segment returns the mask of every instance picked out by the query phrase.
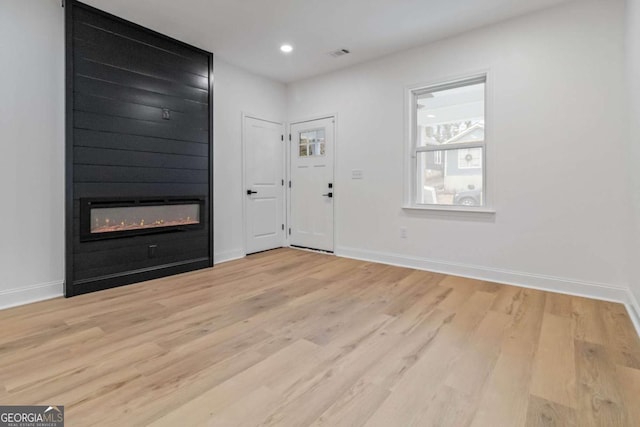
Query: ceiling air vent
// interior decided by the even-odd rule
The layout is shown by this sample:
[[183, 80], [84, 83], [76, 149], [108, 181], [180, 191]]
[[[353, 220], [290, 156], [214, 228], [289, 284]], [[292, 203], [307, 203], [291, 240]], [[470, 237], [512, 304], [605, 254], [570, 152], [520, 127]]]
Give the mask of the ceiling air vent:
[[348, 54], [351, 52], [347, 49], [341, 49], [328, 53], [333, 57], [340, 57]]

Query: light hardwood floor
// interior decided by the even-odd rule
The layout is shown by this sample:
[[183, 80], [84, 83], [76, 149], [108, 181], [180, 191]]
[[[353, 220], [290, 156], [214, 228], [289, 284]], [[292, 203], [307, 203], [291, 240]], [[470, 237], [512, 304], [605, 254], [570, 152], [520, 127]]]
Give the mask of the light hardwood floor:
[[278, 249], [197, 272], [72, 298], [51, 300], [0, 312], [0, 404], [64, 404], [68, 426], [104, 425], [109, 426], [251, 426], [255, 425], [312, 426], [640, 426], [640, 342], [622, 305], [288, 249]]

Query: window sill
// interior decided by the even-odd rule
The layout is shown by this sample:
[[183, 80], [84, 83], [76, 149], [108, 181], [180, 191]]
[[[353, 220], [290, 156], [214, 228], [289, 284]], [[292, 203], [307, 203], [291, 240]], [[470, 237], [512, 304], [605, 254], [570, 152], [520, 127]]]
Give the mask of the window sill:
[[405, 205], [401, 207], [404, 210], [427, 211], [438, 212], [453, 212], [458, 213], [481, 214], [486, 214], [495, 215], [496, 211], [492, 209], [484, 207], [468, 207], [448, 206], [426, 205]]

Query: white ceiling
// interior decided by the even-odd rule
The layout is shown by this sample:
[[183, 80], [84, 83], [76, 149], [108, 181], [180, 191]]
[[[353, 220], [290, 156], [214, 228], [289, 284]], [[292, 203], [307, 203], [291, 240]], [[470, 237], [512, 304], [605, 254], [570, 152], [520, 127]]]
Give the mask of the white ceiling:
[[[88, 4], [212, 52], [226, 61], [258, 74], [283, 82], [292, 82], [378, 57], [564, 2], [569, 0], [134, 0], [83, 0]], [[327, 53], [342, 48], [348, 48], [353, 53], [334, 59]], [[285, 42], [294, 45], [294, 53], [283, 55], [278, 47]]]

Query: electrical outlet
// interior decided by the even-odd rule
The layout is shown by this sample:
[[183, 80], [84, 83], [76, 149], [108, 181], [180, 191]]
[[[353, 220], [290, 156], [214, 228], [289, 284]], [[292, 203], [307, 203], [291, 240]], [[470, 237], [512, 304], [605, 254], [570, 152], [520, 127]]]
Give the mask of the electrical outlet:
[[400, 228], [400, 238], [405, 239], [407, 238], [407, 227], [403, 227], [405, 226], [401, 227]]

